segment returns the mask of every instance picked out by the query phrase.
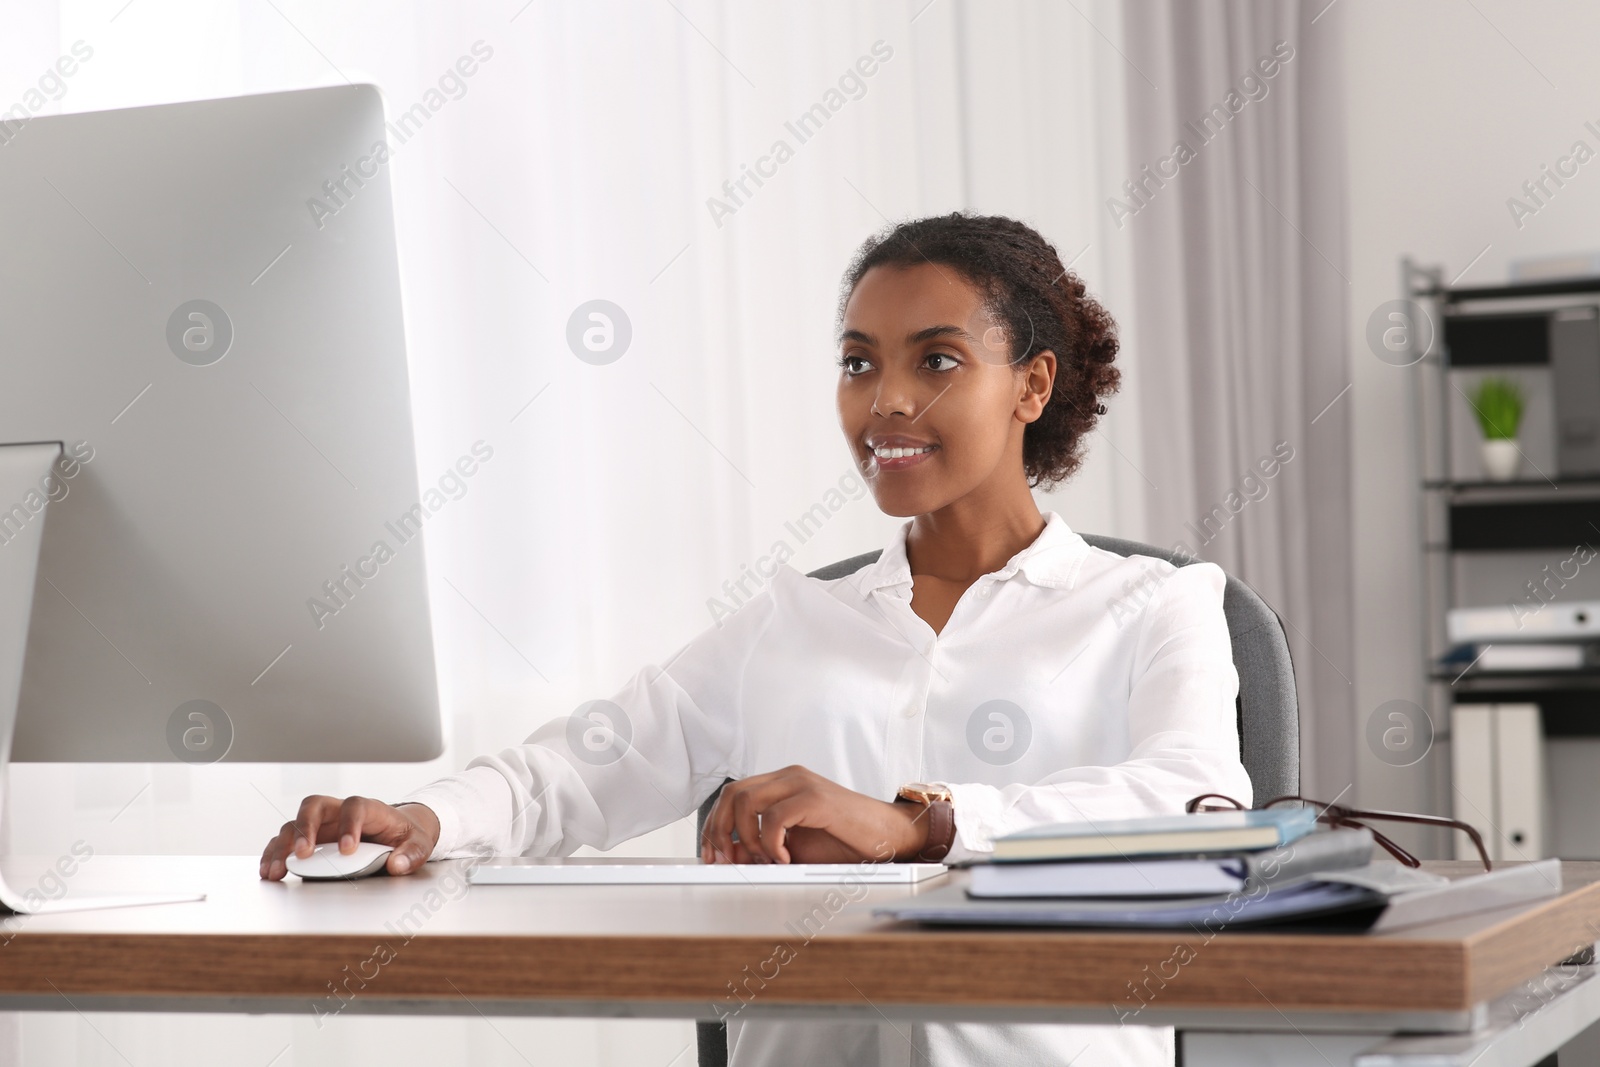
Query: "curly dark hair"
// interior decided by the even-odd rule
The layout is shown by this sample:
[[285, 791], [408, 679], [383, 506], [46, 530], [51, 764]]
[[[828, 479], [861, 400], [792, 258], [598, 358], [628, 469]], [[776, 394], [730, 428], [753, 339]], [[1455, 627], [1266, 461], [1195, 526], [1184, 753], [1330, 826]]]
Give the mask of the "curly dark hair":
[[1003, 324], [1012, 347], [1011, 362], [1014, 367], [1047, 350], [1056, 353], [1058, 370], [1051, 395], [1040, 418], [1025, 429], [1024, 467], [1031, 485], [1048, 488], [1070, 477], [1082, 463], [1085, 438], [1106, 409], [1100, 399], [1117, 391], [1121, 373], [1112, 365], [1119, 348], [1115, 322], [1103, 306], [1086, 294], [1085, 282], [1064, 267], [1055, 248], [1030, 226], [1011, 218], [957, 213], [902, 222], [866, 240], [845, 272], [839, 309], [839, 328], [850, 296], [868, 270], [880, 266], [905, 268], [931, 262], [952, 268], [982, 292], [986, 310]]

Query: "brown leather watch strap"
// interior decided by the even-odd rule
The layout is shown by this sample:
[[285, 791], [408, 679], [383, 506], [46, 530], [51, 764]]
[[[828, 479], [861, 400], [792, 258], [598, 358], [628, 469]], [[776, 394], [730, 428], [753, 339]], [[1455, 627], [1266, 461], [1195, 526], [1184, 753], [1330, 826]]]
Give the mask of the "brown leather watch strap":
[[925, 847], [912, 859], [917, 862], [941, 862], [949, 853], [954, 843], [956, 831], [953, 804], [948, 801], [936, 800], [929, 804], [924, 815], [928, 825], [928, 834]]

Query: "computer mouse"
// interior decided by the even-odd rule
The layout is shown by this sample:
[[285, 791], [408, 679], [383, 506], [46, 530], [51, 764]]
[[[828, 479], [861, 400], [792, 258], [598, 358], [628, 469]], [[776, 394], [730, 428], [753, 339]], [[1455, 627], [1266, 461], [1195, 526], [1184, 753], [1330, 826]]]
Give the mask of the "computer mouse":
[[394, 851], [392, 846], [371, 842], [359, 842], [352, 853], [346, 855], [339, 852], [339, 845], [336, 841], [316, 845], [309, 857], [300, 858], [292, 852], [285, 861], [288, 871], [307, 881], [363, 878], [383, 871], [389, 854]]

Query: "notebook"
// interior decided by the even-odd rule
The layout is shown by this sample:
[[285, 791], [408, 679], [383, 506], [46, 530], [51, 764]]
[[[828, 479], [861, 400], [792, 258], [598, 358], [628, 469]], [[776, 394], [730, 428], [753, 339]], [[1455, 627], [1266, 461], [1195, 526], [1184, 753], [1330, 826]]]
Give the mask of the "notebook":
[[993, 855], [994, 862], [1083, 859], [1124, 859], [1137, 856], [1200, 854], [1271, 848], [1300, 838], [1315, 828], [1317, 811], [1313, 808], [1303, 806], [1239, 811], [1211, 812], [1117, 820], [1046, 824], [995, 839]]
[[1174, 897], [1225, 894], [1241, 890], [1247, 882], [1243, 862], [1233, 858], [1110, 862], [1090, 861], [1067, 863], [989, 864], [972, 868], [968, 892], [971, 897], [984, 899]]
[[1259, 885], [1281, 883], [1311, 874], [1366, 865], [1371, 859], [1373, 844], [1371, 832], [1365, 828], [1318, 831], [1277, 848], [1219, 856], [1105, 861], [1081, 860], [1066, 862], [992, 863], [972, 867], [968, 893], [975, 898], [1142, 898], [1215, 895], [1243, 891]]

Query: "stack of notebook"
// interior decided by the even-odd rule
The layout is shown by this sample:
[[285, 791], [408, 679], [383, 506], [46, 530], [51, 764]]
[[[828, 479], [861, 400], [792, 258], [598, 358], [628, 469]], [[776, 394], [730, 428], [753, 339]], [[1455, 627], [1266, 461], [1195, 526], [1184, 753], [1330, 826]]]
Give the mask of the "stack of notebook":
[[1373, 839], [1368, 829], [1317, 830], [1315, 809], [1301, 807], [1040, 826], [996, 840], [992, 861], [972, 865], [969, 880], [875, 910], [886, 917], [938, 924], [1090, 926], [1136, 928], [1210, 928], [1283, 924], [1343, 929], [1391, 926], [1554, 895], [1560, 888], [1559, 860], [1453, 881], [1388, 861], [1372, 863]]

